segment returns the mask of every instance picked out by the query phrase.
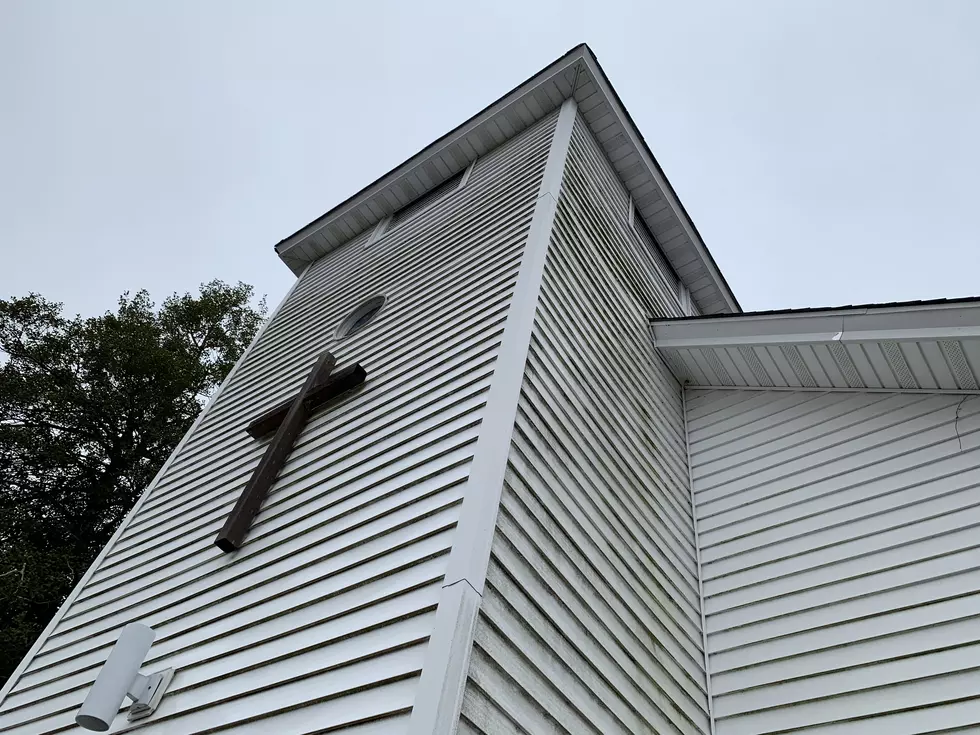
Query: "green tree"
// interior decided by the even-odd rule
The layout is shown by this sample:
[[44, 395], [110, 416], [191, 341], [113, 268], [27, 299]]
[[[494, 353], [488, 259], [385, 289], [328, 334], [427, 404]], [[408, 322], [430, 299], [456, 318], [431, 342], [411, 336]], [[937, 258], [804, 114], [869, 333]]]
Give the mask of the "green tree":
[[0, 621], [0, 686], [7, 679], [125, 516], [254, 335], [266, 313], [264, 300], [252, 307], [253, 287], [212, 282], [201, 286], [199, 295], [172, 295], [157, 309], [146, 291], [120, 297], [116, 311], [92, 318], [64, 318], [61, 305], [35, 294], [0, 302]]

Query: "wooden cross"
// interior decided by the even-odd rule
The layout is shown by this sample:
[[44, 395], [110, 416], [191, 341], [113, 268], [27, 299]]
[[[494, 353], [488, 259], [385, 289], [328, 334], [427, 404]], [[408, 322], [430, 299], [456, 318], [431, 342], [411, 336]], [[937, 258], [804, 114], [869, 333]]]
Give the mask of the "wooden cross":
[[297, 395], [252, 421], [246, 431], [257, 440], [275, 430], [275, 434], [259, 464], [253, 473], [215, 540], [215, 545], [225, 552], [231, 552], [240, 548], [255, 516], [283, 466], [300, 432], [313, 412], [330, 400], [363, 383], [366, 377], [365, 371], [358, 363], [334, 372], [336, 360], [330, 352], [324, 352], [318, 359], [303, 386]]

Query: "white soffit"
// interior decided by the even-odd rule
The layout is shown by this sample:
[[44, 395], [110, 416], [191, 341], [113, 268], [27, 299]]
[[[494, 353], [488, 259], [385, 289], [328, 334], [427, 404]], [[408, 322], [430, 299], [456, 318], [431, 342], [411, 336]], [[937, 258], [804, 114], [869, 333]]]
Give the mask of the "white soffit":
[[728, 317], [700, 317], [653, 321], [654, 344], [680, 383], [701, 387], [893, 389], [914, 390], [977, 391], [980, 385], [980, 298], [834, 308], [747, 313]]
[[683, 207], [590, 49], [583, 43], [466, 122], [338, 206], [276, 245], [276, 252], [296, 275], [310, 262], [330, 252], [468, 166], [472, 162], [557, 109], [566, 98], [574, 95], [580, 112], [611, 161], [654, 237], [703, 314], [731, 313], [740, 311], [739, 305]]

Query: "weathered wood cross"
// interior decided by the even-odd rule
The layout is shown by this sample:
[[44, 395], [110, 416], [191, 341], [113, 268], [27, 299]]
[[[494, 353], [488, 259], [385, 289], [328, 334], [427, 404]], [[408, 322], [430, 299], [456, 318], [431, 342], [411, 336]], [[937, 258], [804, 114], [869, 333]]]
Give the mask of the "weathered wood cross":
[[275, 430], [275, 435], [215, 540], [215, 545], [226, 553], [239, 549], [255, 516], [283, 466], [300, 432], [313, 412], [332, 399], [364, 382], [367, 373], [358, 363], [334, 372], [336, 358], [329, 352], [324, 352], [318, 359], [303, 386], [297, 395], [252, 421], [246, 431], [257, 440]]

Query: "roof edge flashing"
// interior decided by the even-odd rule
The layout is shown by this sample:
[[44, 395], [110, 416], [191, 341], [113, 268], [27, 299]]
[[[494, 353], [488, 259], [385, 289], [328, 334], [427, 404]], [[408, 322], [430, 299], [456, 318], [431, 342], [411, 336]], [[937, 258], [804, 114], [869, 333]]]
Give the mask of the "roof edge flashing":
[[933, 340], [980, 339], [980, 301], [962, 303], [893, 305], [880, 309], [864, 307], [851, 310], [776, 314], [744, 314], [737, 317], [698, 317], [686, 319], [656, 320], [652, 322], [655, 344], [660, 349], [688, 349], [771, 345]]

